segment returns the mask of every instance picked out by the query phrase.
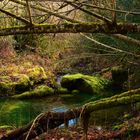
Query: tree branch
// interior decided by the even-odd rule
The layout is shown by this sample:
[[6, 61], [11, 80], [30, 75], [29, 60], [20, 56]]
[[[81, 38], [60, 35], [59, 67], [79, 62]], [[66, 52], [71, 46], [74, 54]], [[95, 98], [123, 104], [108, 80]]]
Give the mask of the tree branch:
[[97, 40], [94, 39], [89, 37], [90, 36], [85, 35], [81, 33], [81, 35], [90, 40], [94, 42], [92, 43], [94, 43], [102, 47], [104, 47], [108, 49], [114, 50], [116, 52], [125, 53], [125, 54], [137, 57], [137, 58], [140, 57], [140, 55], [135, 54], [124, 50], [113, 47], [110, 46], [97, 41]]
[[128, 44], [130, 44], [135, 45], [140, 47], [140, 41], [136, 39], [126, 36], [125, 36], [121, 34], [114, 34], [110, 35], [113, 36], [113, 37], [123, 41], [127, 43]]
[[1, 12], [16, 19], [21, 21], [26, 24], [30, 24], [30, 22], [26, 19], [11, 13], [5, 10], [1, 9], [0, 8], [0, 12]]
[[84, 3], [81, 4], [84, 6], [90, 7], [96, 9], [94, 8], [98, 9], [110, 11], [115, 12], [113, 11], [120, 13], [128, 14], [135, 15], [140, 15], [140, 12], [127, 11], [123, 10], [114, 9], [103, 7], [98, 6], [90, 4]]
[[[31, 8], [44, 12], [54, 16], [65, 20], [71, 22], [75, 23], [79, 23], [80, 21], [69, 18], [63, 15], [58, 14], [57, 12], [53, 12], [46, 8], [45, 8], [38, 6], [30, 5]], [[25, 6], [26, 6], [26, 3], [18, 0], [8, 0], [18, 4]]]
[[140, 24], [132, 24], [130, 23], [126, 24], [121, 23], [115, 26], [111, 26], [106, 24], [92, 23], [66, 23], [62, 24], [57, 24], [59, 25], [53, 24], [48, 24], [36, 25], [29, 27], [31, 26], [23, 26], [7, 28], [1, 28], [0, 31], [0, 36], [14, 35], [17, 34], [34, 34], [51, 33], [81, 33], [79, 32], [88, 33], [97, 33], [114, 34], [119, 34], [136, 33], [140, 33]]
[[96, 18], [106, 22], [106, 23], [110, 23], [111, 25], [112, 21], [111, 20], [97, 13], [89, 11], [90, 10], [85, 9], [78, 5], [72, 2], [65, 0], [63, 0], [63, 1], [72, 6], [90, 15], [96, 17]]

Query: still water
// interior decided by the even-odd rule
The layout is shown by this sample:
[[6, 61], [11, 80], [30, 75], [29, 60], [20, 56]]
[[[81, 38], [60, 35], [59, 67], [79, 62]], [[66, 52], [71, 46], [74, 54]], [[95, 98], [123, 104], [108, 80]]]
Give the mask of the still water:
[[[18, 127], [23, 125], [26, 124], [32, 120], [39, 114], [43, 112], [51, 111], [56, 112], [63, 112], [68, 110], [68, 109], [80, 106], [79, 104], [74, 104], [70, 105], [70, 104], [68, 105], [59, 100], [59, 98], [49, 97], [49, 98], [26, 100], [1, 99], [0, 102], [0, 126], [5, 125], [9, 125], [13, 127]], [[72, 121], [71, 123], [73, 123]]]
[[[43, 112], [51, 111], [56, 112], [63, 112], [76, 107], [82, 106], [85, 102], [82, 102], [81, 98], [77, 99], [77, 97], [73, 99], [74, 98], [67, 97], [63, 97], [63, 99], [62, 101], [62, 97], [50, 97], [39, 99], [22, 100], [4, 99], [0, 99], [0, 126], [6, 125], [11, 126], [16, 128], [17, 127], [24, 126], [22, 125], [26, 124], [32, 120], [39, 114]], [[112, 108], [104, 110], [100, 110], [92, 113], [91, 119], [90, 120], [91, 124], [104, 125], [102, 124], [108, 125], [109, 123], [111, 124], [122, 115], [126, 112], [131, 110], [132, 109], [131, 106], [119, 106], [121, 107]], [[72, 125], [76, 123], [75, 120], [70, 120], [68, 125]], [[82, 97], [83, 100], [83, 98], [88, 101], [89, 97], [85, 96], [87, 97]], [[140, 108], [140, 104], [138, 104], [139, 109]]]

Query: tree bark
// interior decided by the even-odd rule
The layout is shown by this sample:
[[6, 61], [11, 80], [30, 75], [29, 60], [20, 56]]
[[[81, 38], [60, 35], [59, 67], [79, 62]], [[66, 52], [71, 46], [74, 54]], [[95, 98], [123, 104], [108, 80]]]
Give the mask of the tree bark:
[[46, 24], [30, 26], [21, 26], [17, 27], [3, 28], [0, 29], [0, 36], [14, 35], [21, 34], [34, 34], [51, 33], [81, 33], [79, 32], [88, 33], [101, 33], [112, 34], [116, 34], [121, 33], [119, 34], [136, 33], [140, 33], [140, 24], [134, 24], [130, 23], [126, 24], [120, 23], [119, 24], [115, 26], [106, 24], [98, 23], [66, 23], [62, 24], [57, 24], [59, 25], [53, 24]]
[[69, 110], [65, 112], [50, 112], [44, 113], [38, 118], [34, 124], [33, 123], [33, 121], [28, 124], [25, 126], [21, 128], [19, 128], [11, 132], [6, 135], [5, 135], [1, 138], [0, 139], [1, 140], [25, 140], [25, 139], [27, 135], [29, 130], [32, 126], [33, 125], [33, 129], [30, 132], [29, 137], [28, 135], [28, 140], [30, 140], [35, 137], [43, 133], [44, 132], [48, 131], [48, 129], [53, 129], [59, 126], [64, 123], [65, 123], [66, 120], [70, 120], [76, 118], [78, 118], [80, 114], [81, 110], [81, 108], [77, 108], [79, 109], [75, 109]]

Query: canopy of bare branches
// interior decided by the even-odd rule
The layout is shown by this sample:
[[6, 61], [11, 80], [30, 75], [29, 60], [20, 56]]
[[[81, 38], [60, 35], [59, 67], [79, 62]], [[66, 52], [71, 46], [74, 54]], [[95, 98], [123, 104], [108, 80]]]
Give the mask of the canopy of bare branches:
[[[132, 6], [129, 10], [127, 9], [116, 0], [100, 0], [102, 1], [94, 0], [21, 0], [0, 0], [0, 25], [1, 23], [0, 32], [0, 36], [10, 35], [17, 34], [21, 34], [38, 33], [36, 34], [45, 33], [64, 33], [68, 32], [75, 33], [83, 32], [90, 33], [114, 33], [112, 34], [119, 33], [123, 34], [130, 33], [140, 33], [140, 26], [139, 22], [130, 22], [129, 18], [140, 17], [140, 12], [137, 7]], [[137, 3], [132, 3], [137, 6], [139, 3], [138, 1]]]

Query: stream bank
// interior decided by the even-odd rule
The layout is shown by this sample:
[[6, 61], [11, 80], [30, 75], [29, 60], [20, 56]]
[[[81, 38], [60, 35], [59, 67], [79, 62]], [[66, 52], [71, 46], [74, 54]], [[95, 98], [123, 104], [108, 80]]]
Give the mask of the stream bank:
[[[80, 74], [67, 75], [63, 76], [62, 80], [61, 81], [61, 86], [63, 87], [54, 88], [50, 87], [46, 84], [44, 83], [45, 77], [43, 80], [39, 80], [41, 74], [39, 72], [37, 80], [35, 76], [34, 80], [35, 79], [29, 91], [28, 90], [22, 93], [10, 96], [10, 98], [1, 99], [0, 104], [1, 109], [0, 112], [1, 119], [0, 120], [0, 125], [9, 125], [13, 127], [14, 128], [20, 127], [34, 119], [36, 116], [43, 112], [49, 112], [47, 111], [58, 112], [66, 112], [67, 110], [82, 106], [90, 101], [98, 101], [100, 99], [107, 97], [113, 96], [114, 94], [118, 94], [120, 93], [120, 89], [115, 91], [114, 89], [111, 89], [111, 85], [112, 86], [110, 81], [99, 76], [92, 76]], [[103, 126], [107, 126], [109, 127], [119, 116], [124, 115], [124, 112], [129, 111], [127, 112], [131, 111], [131, 106], [127, 105], [129, 106], [122, 106], [115, 108], [107, 109], [98, 111], [93, 114], [91, 119], [90, 120], [90, 124], [93, 125]], [[74, 120], [72, 120], [73, 122], [69, 122], [71, 126], [73, 124]], [[31, 82], [34, 78], [29, 78]], [[124, 84], [121, 82], [119, 82], [119, 84]]]

